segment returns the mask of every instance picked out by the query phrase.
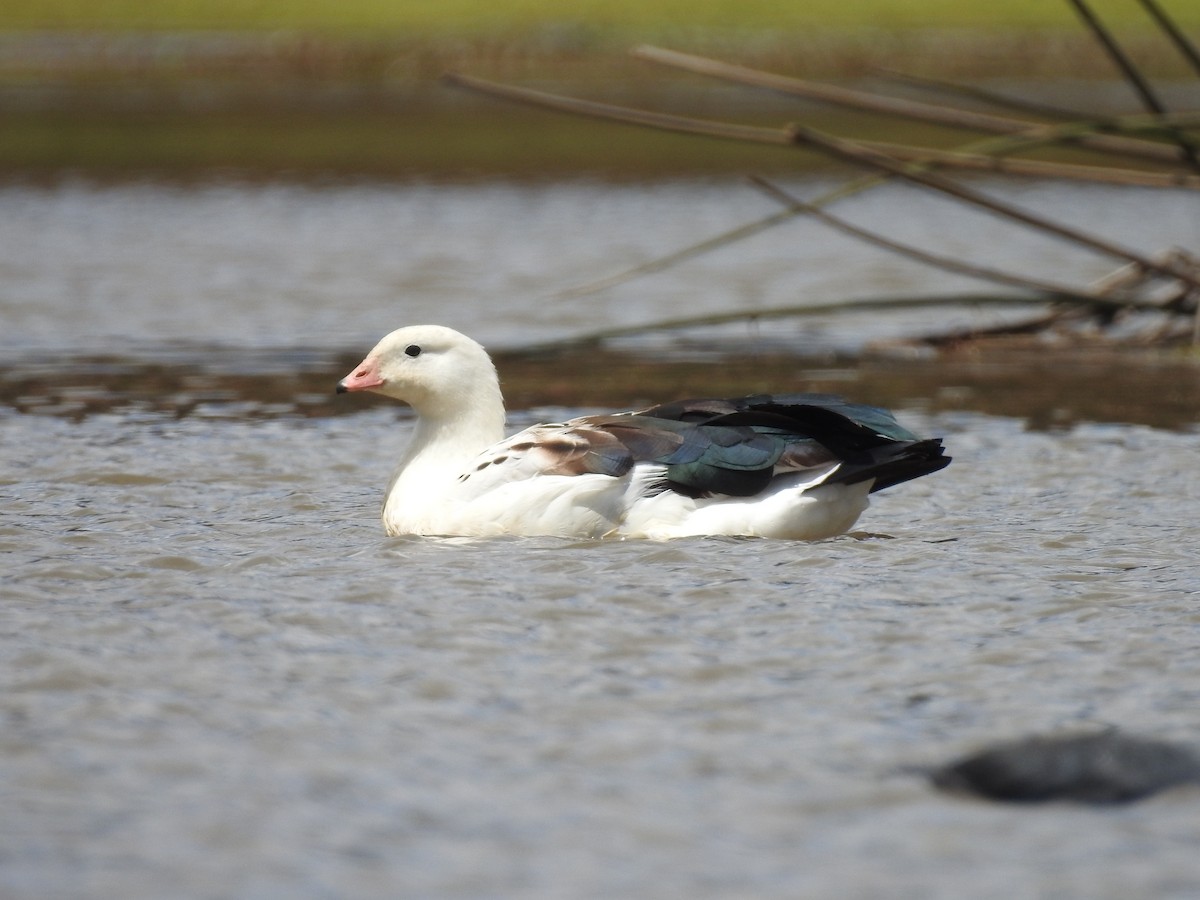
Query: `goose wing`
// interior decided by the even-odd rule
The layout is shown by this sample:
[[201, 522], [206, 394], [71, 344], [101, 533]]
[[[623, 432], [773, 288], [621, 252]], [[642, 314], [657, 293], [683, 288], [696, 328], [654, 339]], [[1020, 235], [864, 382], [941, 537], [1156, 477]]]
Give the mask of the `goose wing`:
[[946, 466], [939, 440], [922, 440], [899, 425], [888, 411], [825, 395], [798, 394], [794, 395], [760, 395], [729, 400], [689, 400], [660, 405], [632, 413], [581, 417], [562, 423], [533, 426], [486, 450], [459, 480], [480, 483], [510, 482], [541, 475], [575, 476], [589, 474], [621, 477], [640, 464], [660, 468], [662, 488], [693, 496], [753, 496], [766, 488], [777, 474], [842, 463], [833, 480], [850, 483], [875, 478], [875, 490]]

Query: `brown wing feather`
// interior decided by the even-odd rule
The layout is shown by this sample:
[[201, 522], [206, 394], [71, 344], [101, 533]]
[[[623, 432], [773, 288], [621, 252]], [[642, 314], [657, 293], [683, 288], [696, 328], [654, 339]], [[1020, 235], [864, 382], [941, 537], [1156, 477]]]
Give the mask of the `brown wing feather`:
[[510, 470], [525, 469], [526, 476], [536, 474], [561, 475], [604, 474], [616, 477], [625, 474], [633, 466], [635, 458], [617, 436], [584, 420], [574, 420], [569, 423], [538, 425], [525, 430], [492, 448], [478, 459], [471, 470], [460, 476], [460, 480], [468, 480], [474, 472], [482, 472], [496, 466], [504, 466]]

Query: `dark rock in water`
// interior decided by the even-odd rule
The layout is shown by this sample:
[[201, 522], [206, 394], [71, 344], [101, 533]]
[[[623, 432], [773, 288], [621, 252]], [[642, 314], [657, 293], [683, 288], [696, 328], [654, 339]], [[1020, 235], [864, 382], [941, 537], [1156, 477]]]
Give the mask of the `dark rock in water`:
[[1200, 782], [1200, 758], [1193, 749], [1181, 745], [1126, 736], [1114, 731], [1085, 735], [1032, 737], [998, 745], [931, 772], [933, 783], [944, 790], [976, 794], [991, 799], [1015, 802], [1066, 800], [1095, 804], [1129, 802], [1182, 783]]

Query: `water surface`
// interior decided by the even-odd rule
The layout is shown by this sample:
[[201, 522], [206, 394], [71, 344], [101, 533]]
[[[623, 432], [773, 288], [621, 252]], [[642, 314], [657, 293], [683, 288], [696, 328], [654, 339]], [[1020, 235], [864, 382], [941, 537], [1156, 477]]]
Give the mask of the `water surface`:
[[[726, 180], [615, 185], [586, 182], [537, 184], [209, 184], [182, 186], [68, 181], [54, 187], [0, 186], [0, 296], [4, 313], [0, 350], [5, 358], [69, 351], [163, 354], [165, 349], [222, 346], [256, 350], [358, 348], [397, 326], [434, 320], [468, 332], [490, 347], [515, 347], [617, 324], [630, 325], [676, 317], [879, 296], [945, 295], [991, 289], [983, 283], [937, 271], [857, 242], [800, 218], [686, 264], [600, 294], [573, 300], [546, 300], [566, 288], [600, 279], [778, 211], [779, 206], [742, 182]], [[906, 243], [1048, 280], [1085, 285], [1121, 264], [902, 185], [892, 185], [835, 204], [838, 214]], [[1146, 253], [1200, 244], [1200, 219], [1191, 193], [1062, 184], [984, 182], [983, 188], [1027, 208]], [[897, 333], [891, 318], [880, 321], [771, 323], [767, 337], [787, 327], [792, 349], [860, 348], [864, 340]], [[996, 310], [955, 310], [899, 319], [902, 334], [999, 318]], [[784, 185], [806, 200], [825, 193], [834, 183], [807, 179]]]
[[[0, 201], [25, 217], [0, 216], [6, 372], [36, 399], [38, 381], [99, 353], [114, 367], [160, 366], [165, 393], [192, 394], [158, 406], [98, 364], [77, 380], [125, 401], [88, 406], [86, 391], [0, 409], [0, 595], [0, 893], [12, 898], [303, 897], [1185, 897], [1200, 892], [1198, 792], [1186, 788], [1123, 808], [1005, 807], [938, 794], [914, 767], [940, 763], [997, 738], [1114, 725], [1135, 733], [1195, 743], [1200, 733], [1200, 571], [1194, 552], [1196, 419], [1178, 411], [1156, 428], [1104, 411], [1036, 422], [1015, 403], [1005, 415], [968, 412], [961, 392], [906, 388], [900, 417], [915, 430], [944, 436], [955, 460], [947, 470], [878, 495], [853, 535], [814, 544], [732, 539], [609, 542], [386, 539], [376, 517], [382, 489], [412, 423], [400, 408], [362, 405], [340, 416], [302, 398], [327, 376], [290, 387], [293, 369], [318, 372], [396, 323], [437, 317], [501, 344], [599, 326], [611, 318], [765, 302], [810, 283], [851, 295], [917, 275], [886, 261], [847, 263], [836, 248], [770, 237], [737, 267], [714, 261], [621, 291], [610, 306], [529, 304], [528, 298], [575, 277], [597, 275], [717, 223], [709, 201], [746, 202], [735, 187], [549, 188], [180, 188], [70, 186], [4, 189]], [[516, 410], [513, 425], [579, 412], [564, 393], [553, 409]], [[245, 381], [232, 395], [199, 380], [224, 366]], [[1169, 206], [1146, 222], [1148, 245], [1176, 227]], [[1143, 383], [1147, 408], [1187, 375]], [[1088, 271], [1093, 262], [1047, 254], [1029, 263]], [[489, 213], [520, 212], [499, 226]]]
[[969, 415], [911, 422], [947, 436], [956, 462], [942, 473], [877, 496], [856, 535], [816, 544], [724, 539], [601, 543], [384, 539], [374, 516], [389, 462], [406, 429], [385, 411], [346, 418], [272, 421], [7, 418], [4, 502], [2, 765], [6, 796], [0, 874], [7, 896], [631, 896], [962, 895], [1181, 896], [1197, 886], [1195, 794], [1180, 791], [1128, 809], [1002, 808], [938, 795], [906, 767], [943, 761], [991, 739], [1039, 731], [1110, 725], [1184, 741], [1200, 733], [1200, 570], [1191, 547], [1198, 482], [1180, 477], [1194, 458], [1195, 435], [1119, 426], [1081, 426], [1066, 434], [1028, 433], [1018, 421]]

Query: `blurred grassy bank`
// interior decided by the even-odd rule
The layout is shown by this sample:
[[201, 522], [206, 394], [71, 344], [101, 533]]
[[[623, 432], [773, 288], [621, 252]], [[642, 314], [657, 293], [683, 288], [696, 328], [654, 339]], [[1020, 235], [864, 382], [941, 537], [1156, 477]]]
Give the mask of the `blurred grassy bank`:
[[[1006, 0], [1002, 3], [965, 3], [959, 0], [811, 0], [782, 5], [776, 0], [576, 0], [567, 6], [556, 0], [440, 0], [436, 3], [384, 0], [155, 0], [7, 0], [0, 12], [0, 29], [201, 30], [237, 31], [291, 29], [315, 32], [478, 35], [527, 32], [555, 24], [569, 23], [595, 31], [624, 32], [624, 37], [687, 30], [796, 32], [818, 28], [878, 28], [1071, 29], [1077, 24], [1070, 6], [1057, 0]], [[1095, 0], [1094, 7], [1113, 28], [1146, 27], [1145, 14], [1133, 0]], [[1200, 23], [1200, 12], [1192, 2], [1163, 0], [1163, 6], [1184, 25]]]
[[[562, 176], [651, 177], [790, 170], [822, 163], [810, 154], [670, 135], [525, 109], [461, 94], [437, 83], [439, 74], [451, 70], [631, 105], [747, 123], [777, 125], [794, 120], [852, 136], [945, 145], [964, 135], [843, 112], [658, 69], [624, 55], [633, 43], [650, 41], [785, 73], [841, 82], [862, 82], [882, 68], [1000, 86], [1012, 93], [1056, 96], [1065, 87], [1090, 108], [1095, 96], [1080, 85], [1114, 77], [1110, 65], [1065, 2], [1023, 0], [1002, 4], [966, 4], [952, 0], [822, 0], [783, 7], [767, 0], [609, 0], [562, 5], [536, 0], [500, 4], [469, 0], [422, 4], [366, 0], [139, 2], [131, 0], [11, 0], [0, 8], [0, 176], [54, 177], [68, 171], [113, 178], [151, 173], [170, 177], [362, 175], [376, 177]], [[1188, 71], [1132, 0], [1098, 0], [1096, 7], [1143, 66], [1158, 79], [1183, 79]], [[1200, 4], [1163, 3], [1182, 26], [1200, 29]]]

